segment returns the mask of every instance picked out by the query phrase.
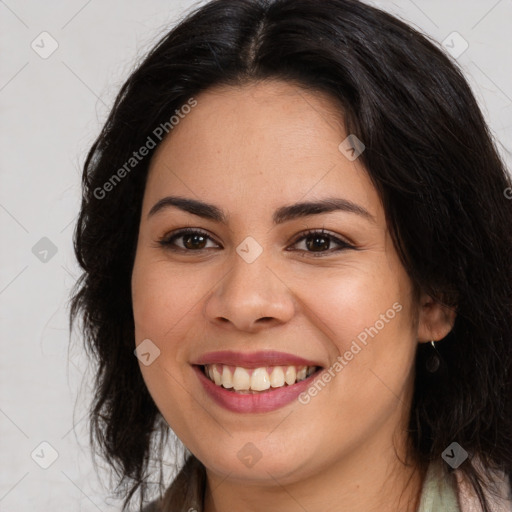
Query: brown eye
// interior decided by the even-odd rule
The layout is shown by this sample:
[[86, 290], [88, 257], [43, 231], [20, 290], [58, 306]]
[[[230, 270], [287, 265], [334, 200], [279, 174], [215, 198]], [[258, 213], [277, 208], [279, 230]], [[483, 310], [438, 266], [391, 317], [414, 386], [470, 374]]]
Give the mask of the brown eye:
[[309, 250], [313, 251], [317, 251], [328, 250], [331, 242], [331, 238], [321, 235], [309, 235], [306, 239], [306, 246]]
[[[297, 249], [301, 252], [315, 256], [321, 256], [331, 254], [346, 249], [356, 249], [354, 246], [322, 230], [316, 231], [309, 231], [295, 241], [293, 245], [297, 246], [300, 242], [304, 243], [305, 249]], [[173, 251], [190, 252], [200, 252], [207, 249], [212, 248], [207, 246], [209, 242], [213, 242], [218, 249], [219, 247], [207, 233], [196, 229], [185, 229], [179, 231], [159, 240], [159, 244], [164, 247]], [[333, 245], [338, 246], [338, 248], [332, 248]]]
[[201, 231], [194, 229], [185, 229], [159, 240], [159, 244], [164, 247], [172, 250], [192, 252], [197, 252], [210, 248], [207, 247], [208, 241], [212, 241], [211, 237], [207, 234]]
[[181, 238], [183, 241], [183, 245], [188, 249], [203, 249], [206, 244], [206, 238], [201, 234], [193, 234], [189, 235], [182, 235]]
[[[299, 249], [299, 250], [315, 255], [321, 256], [346, 249], [355, 249], [354, 246], [322, 230], [315, 231], [309, 231], [304, 234], [298, 239], [297, 239], [293, 245], [297, 246], [300, 242], [304, 242], [305, 249]], [[336, 249], [330, 248], [333, 244], [339, 247]]]

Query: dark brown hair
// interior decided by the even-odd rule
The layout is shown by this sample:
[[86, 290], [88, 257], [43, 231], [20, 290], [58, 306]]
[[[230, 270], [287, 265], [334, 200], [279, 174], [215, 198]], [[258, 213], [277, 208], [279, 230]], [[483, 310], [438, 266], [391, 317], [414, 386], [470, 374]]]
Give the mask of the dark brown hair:
[[244, 83], [271, 78], [291, 81], [311, 90], [322, 91], [344, 106], [346, 131], [362, 140], [367, 148], [360, 157], [382, 200], [395, 246], [414, 285], [442, 303], [458, 310], [453, 331], [437, 345], [447, 370], [433, 377], [423, 371], [428, 348], [424, 343], [417, 349], [416, 376], [409, 435], [416, 456], [424, 463], [440, 458], [446, 447], [456, 440], [471, 456], [460, 468], [470, 478], [488, 512], [481, 490], [484, 482], [471, 461], [478, 456], [487, 468], [498, 468], [511, 478], [512, 464], [512, 202], [504, 196], [511, 183], [472, 92], [458, 67], [428, 38], [392, 16], [355, 0], [215, 0], [197, 9], [161, 39], [123, 85], [103, 129], [90, 150], [83, 169], [83, 199], [74, 237], [75, 254], [83, 270], [73, 294], [70, 324], [81, 316], [86, 346], [96, 362], [96, 388], [91, 414], [91, 440], [116, 471], [126, 507], [138, 489], [142, 500], [147, 489], [149, 459], [160, 456], [168, 428], [144, 384], [136, 357], [130, 284], [146, 177], [151, 155], [141, 161], [102, 198], [98, 191], [147, 139], [149, 135], [187, 100], [214, 85]]

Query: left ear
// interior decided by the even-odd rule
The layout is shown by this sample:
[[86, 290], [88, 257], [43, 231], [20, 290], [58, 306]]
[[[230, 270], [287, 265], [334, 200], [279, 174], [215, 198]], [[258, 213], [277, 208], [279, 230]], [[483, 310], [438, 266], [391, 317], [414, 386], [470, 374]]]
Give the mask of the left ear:
[[438, 341], [444, 338], [451, 330], [455, 322], [456, 314], [455, 307], [451, 307], [445, 306], [433, 300], [428, 294], [421, 293], [420, 304], [418, 328], [418, 342]]

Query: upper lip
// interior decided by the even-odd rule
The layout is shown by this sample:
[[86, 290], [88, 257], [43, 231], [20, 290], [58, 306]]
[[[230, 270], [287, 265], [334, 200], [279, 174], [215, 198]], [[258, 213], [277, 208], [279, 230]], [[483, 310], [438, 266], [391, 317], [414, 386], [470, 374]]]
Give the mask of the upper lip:
[[196, 365], [219, 364], [223, 364], [231, 366], [237, 366], [247, 368], [256, 368], [270, 366], [285, 366], [289, 365], [302, 366], [322, 366], [317, 361], [308, 360], [292, 354], [282, 352], [274, 351], [240, 352], [230, 351], [217, 351], [205, 353], [192, 363]]

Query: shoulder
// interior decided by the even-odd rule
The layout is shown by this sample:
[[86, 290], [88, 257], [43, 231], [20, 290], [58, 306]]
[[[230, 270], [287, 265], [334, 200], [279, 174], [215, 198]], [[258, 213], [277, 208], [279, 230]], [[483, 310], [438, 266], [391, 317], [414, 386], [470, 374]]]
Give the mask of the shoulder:
[[189, 511], [202, 512], [202, 505], [204, 493], [205, 479], [206, 479], [204, 467], [193, 455], [191, 455], [167, 490], [164, 496], [149, 503], [143, 508], [143, 512], [160, 512]]
[[162, 512], [166, 509], [163, 508], [163, 502], [162, 497], [148, 503], [141, 509], [137, 508], [135, 509], [131, 509], [130, 512]]
[[[510, 484], [510, 480], [504, 472], [494, 470], [491, 471], [492, 479], [484, 489], [484, 493], [489, 503], [492, 512], [512, 512], [512, 490]], [[473, 486], [464, 473], [459, 470], [455, 470], [454, 473], [457, 485], [457, 491], [461, 512], [482, 512], [480, 502]], [[482, 466], [477, 460], [476, 466]]]
[[[418, 512], [431, 512], [435, 511], [452, 512], [482, 512], [480, 501], [474, 488], [465, 473], [459, 469], [449, 470], [447, 466], [440, 461], [432, 461], [429, 466], [424, 481]], [[490, 507], [490, 512], [512, 512], [512, 498], [510, 485], [506, 474], [491, 470], [490, 475], [491, 480], [484, 479], [483, 491]], [[482, 476], [482, 465], [475, 459], [473, 466]]]
[[159, 506], [159, 500], [155, 500], [147, 505], [148, 506], [144, 507], [143, 512], [159, 512], [160, 507]]

